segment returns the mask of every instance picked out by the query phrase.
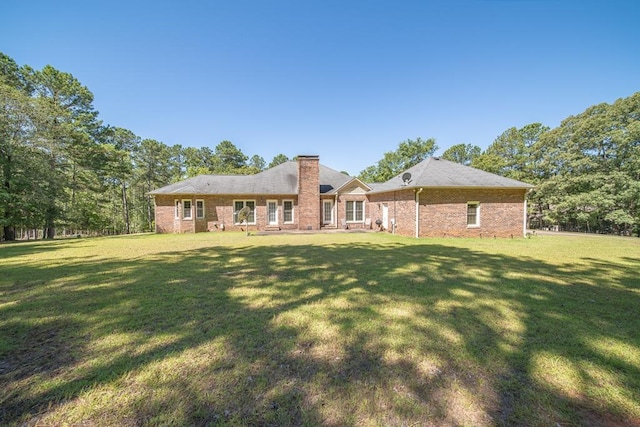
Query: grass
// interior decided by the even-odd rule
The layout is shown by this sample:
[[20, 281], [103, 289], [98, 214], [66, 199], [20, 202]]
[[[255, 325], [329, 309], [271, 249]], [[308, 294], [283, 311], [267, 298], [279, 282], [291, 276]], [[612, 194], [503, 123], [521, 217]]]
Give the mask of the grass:
[[242, 232], [187, 235], [152, 235], [7, 244], [0, 246], [0, 425], [440, 425], [455, 426], [548, 425], [640, 425], [640, 238], [538, 236], [531, 239], [411, 239], [376, 233], [262, 236], [245, 237]]

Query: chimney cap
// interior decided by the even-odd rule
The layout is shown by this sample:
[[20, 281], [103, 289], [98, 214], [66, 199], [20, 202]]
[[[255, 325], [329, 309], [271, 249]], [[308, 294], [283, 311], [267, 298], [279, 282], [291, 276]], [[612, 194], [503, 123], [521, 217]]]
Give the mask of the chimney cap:
[[299, 155], [298, 154], [297, 159], [319, 159], [319, 155]]

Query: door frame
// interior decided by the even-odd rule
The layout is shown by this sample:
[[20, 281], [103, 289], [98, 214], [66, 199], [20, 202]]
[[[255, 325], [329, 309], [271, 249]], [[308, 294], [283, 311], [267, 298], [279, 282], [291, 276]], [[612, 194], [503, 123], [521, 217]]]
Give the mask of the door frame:
[[[334, 223], [334, 203], [332, 199], [323, 199], [323, 202], [322, 207], [323, 205], [322, 214], [322, 221], [323, 225], [333, 225]], [[327, 209], [327, 205], [329, 205], [330, 218], [326, 218]]]
[[[266, 201], [267, 213], [267, 225], [276, 225], [279, 223], [278, 212], [278, 201], [276, 200], [268, 200]], [[270, 206], [272, 203], [275, 207], [275, 221], [271, 221], [270, 218]]]

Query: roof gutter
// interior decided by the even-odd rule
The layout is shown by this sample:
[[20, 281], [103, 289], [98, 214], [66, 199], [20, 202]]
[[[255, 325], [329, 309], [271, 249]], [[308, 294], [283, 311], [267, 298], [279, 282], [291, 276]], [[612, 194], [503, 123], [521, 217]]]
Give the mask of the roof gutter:
[[412, 190], [416, 191], [423, 188], [444, 189], [469, 189], [473, 190], [480, 189], [508, 190], [529, 190], [534, 188], [534, 186], [488, 186], [476, 185], [472, 186], [450, 185], [426, 185], [421, 187], [413, 186], [400, 186], [387, 189], [379, 190], [372, 190], [367, 192], [366, 194], [375, 194], [388, 193], [394, 191], [408, 190]]
[[415, 237], [419, 239], [419, 206], [420, 194], [423, 190], [423, 188], [417, 188], [415, 194], [415, 200], [416, 206], [415, 213], [416, 211], [415, 226]]

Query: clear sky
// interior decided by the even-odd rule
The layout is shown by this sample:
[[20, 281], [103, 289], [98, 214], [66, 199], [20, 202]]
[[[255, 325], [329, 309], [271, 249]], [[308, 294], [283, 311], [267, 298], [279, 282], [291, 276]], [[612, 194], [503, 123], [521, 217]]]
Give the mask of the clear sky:
[[554, 127], [570, 115], [579, 114], [591, 105], [629, 96], [640, 90], [640, 0], [468, 0], [464, 1], [356, 0], [303, 0], [119, 1], [11, 0], [0, 5], [0, 50], [18, 62], [39, 69], [47, 64], [72, 74], [95, 95], [94, 105], [105, 124], [126, 128], [143, 138], [151, 138], [172, 145], [213, 147], [227, 139], [249, 156], [258, 154], [268, 162], [276, 155], [319, 154], [322, 164], [354, 175], [374, 164], [405, 139], [436, 138], [439, 153], [456, 143], [472, 143], [484, 149], [506, 129], [537, 122]]

